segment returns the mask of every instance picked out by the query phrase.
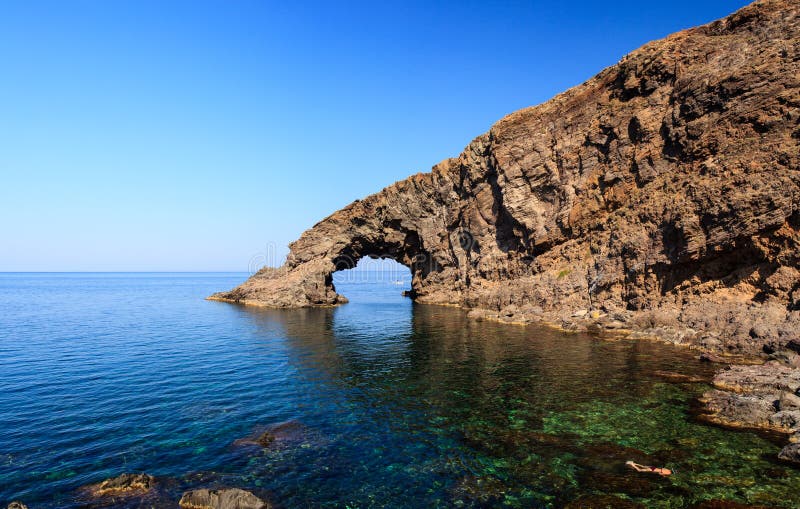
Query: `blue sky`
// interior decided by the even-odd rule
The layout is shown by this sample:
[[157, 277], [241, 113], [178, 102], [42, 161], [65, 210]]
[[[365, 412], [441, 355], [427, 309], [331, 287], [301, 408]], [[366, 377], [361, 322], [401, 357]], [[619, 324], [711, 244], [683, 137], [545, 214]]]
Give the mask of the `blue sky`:
[[263, 259], [281, 261], [288, 243], [315, 222], [348, 203], [456, 154], [506, 113], [541, 102], [597, 73], [643, 43], [724, 16], [747, 3], [743, 1], [597, 2], [334, 2], [316, 3], [251, 1], [0, 1], [0, 108], [0, 212], [1, 218], [0, 271], [243, 270]]

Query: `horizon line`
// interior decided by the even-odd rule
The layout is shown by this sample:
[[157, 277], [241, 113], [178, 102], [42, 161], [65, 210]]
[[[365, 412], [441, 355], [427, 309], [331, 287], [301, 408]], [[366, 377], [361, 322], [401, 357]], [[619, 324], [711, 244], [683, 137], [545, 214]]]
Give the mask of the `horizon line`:
[[[181, 274], [204, 273], [254, 274], [246, 270], [50, 270], [6, 271], [0, 270], [0, 274], [95, 274], [140, 274], [144, 273], [165, 274], [172, 273]], [[333, 274], [349, 270], [353, 270], [361, 272], [382, 272], [382, 269], [368, 269], [355, 267], [351, 269], [343, 269], [335, 271]]]

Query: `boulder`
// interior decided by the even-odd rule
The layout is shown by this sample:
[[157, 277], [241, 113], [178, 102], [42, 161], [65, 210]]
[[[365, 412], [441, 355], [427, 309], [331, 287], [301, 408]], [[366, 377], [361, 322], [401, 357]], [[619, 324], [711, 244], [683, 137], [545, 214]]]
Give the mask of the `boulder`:
[[777, 364], [764, 364], [762, 365], [736, 365], [718, 372], [714, 377], [713, 384], [719, 389], [742, 393], [771, 393], [777, 395], [783, 392], [795, 393], [800, 387], [800, 369], [794, 367]]
[[699, 355], [699, 359], [701, 362], [724, 363], [729, 362], [724, 358], [718, 355], [708, 352], [704, 352]]
[[783, 411], [793, 411], [800, 410], [800, 397], [793, 393], [785, 391], [781, 393], [779, 401], [779, 409]]
[[179, 502], [179, 506], [183, 509], [269, 509], [272, 507], [270, 503], [265, 501], [248, 491], [237, 488], [223, 488], [221, 489], [201, 489], [189, 491], [184, 493]]
[[789, 431], [796, 431], [800, 425], [800, 410], [782, 410], [773, 414], [769, 419], [771, 425], [778, 429]]
[[800, 464], [800, 443], [791, 443], [783, 447], [783, 449], [779, 452], [778, 457], [779, 459], [797, 464]]
[[288, 421], [257, 428], [255, 432], [249, 436], [235, 441], [233, 445], [257, 445], [266, 448], [276, 448], [304, 441], [309, 435], [307, 427], [298, 421], [294, 420]]
[[144, 495], [152, 491], [156, 485], [156, 481], [154, 477], [144, 473], [126, 473], [93, 485], [86, 486], [84, 490], [94, 497], [118, 497], [139, 496]]
[[760, 395], [733, 393], [714, 389], [703, 394], [702, 400], [708, 413], [705, 417], [710, 421], [729, 426], [761, 428], [769, 428], [773, 427], [771, 419], [776, 412], [775, 404], [776, 396], [771, 394]]

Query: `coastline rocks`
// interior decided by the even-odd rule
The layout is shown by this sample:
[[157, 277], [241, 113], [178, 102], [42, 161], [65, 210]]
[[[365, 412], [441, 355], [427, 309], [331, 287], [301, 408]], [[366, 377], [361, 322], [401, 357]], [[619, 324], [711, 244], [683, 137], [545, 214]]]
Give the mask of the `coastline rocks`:
[[779, 401], [779, 409], [783, 411], [791, 411], [800, 410], [800, 396], [798, 396], [794, 393], [788, 392], [782, 392]]
[[701, 362], [720, 363], [726, 363], [725, 359], [718, 355], [713, 354], [711, 353], [705, 352], [699, 355], [699, 359]]
[[772, 393], [776, 394], [784, 392], [795, 393], [800, 389], [800, 369], [775, 363], [766, 363], [759, 365], [737, 365], [721, 371], [716, 374], [713, 381], [714, 386], [721, 390], [742, 393]]
[[290, 245], [290, 253], [283, 267], [263, 269], [233, 290], [212, 295], [210, 299], [269, 307], [335, 306], [346, 301], [334, 288], [332, 273], [354, 267], [364, 256], [393, 258], [411, 269], [413, 298], [419, 302], [481, 309], [474, 317], [516, 323], [549, 322], [570, 330], [592, 329], [642, 337], [655, 336], [725, 354], [764, 355], [797, 342], [800, 325], [800, 151], [797, 106], [800, 102], [799, 48], [800, 16], [794, 0], [760, 0], [721, 20], [647, 44], [587, 81], [542, 104], [509, 114], [469, 144], [460, 155], [351, 204], [321, 220]]
[[791, 339], [785, 346], [786, 348], [795, 352], [796, 353], [800, 354], [800, 339]]
[[800, 443], [790, 443], [783, 448], [778, 454], [778, 458], [782, 460], [797, 464], [800, 464]]
[[142, 496], [152, 492], [156, 485], [156, 481], [154, 477], [144, 473], [126, 473], [93, 485], [86, 486], [84, 489], [89, 495], [96, 498], [107, 497], [123, 497]]
[[800, 437], [800, 397], [796, 394], [800, 388], [800, 368], [784, 365], [772, 361], [761, 365], [742, 365], [732, 366], [717, 373], [713, 381], [715, 389], [705, 393], [701, 399], [707, 413], [700, 417], [713, 423], [729, 426], [761, 429], [791, 434], [790, 443], [781, 450], [778, 457], [783, 460], [800, 463], [800, 444], [796, 442]]
[[705, 393], [701, 400], [709, 414], [704, 417], [708, 420], [720, 424], [733, 427], [748, 427], [769, 429], [773, 428], [772, 417], [777, 412], [774, 404], [776, 395], [771, 393], [747, 395], [716, 390]]
[[185, 509], [270, 509], [272, 505], [248, 491], [237, 488], [223, 488], [221, 489], [201, 489], [189, 491], [183, 494], [179, 502], [180, 508]]

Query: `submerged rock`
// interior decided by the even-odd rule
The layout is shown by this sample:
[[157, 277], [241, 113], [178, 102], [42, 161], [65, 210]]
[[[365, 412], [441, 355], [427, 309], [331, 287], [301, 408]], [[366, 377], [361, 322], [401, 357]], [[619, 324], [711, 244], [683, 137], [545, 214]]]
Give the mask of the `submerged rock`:
[[28, 507], [23, 503], [19, 501], [12, 501], [7, 507], [7, 509], [28, 509]]
[[595, 491], [617, 493], [623, 493], [630, 496], [637, 497], [648, 497], [666, 483], [664, 480], [656, 476], [633, 472], [625, 472], [615, 473], [603, 471], [596, 471], [588, 470], [579, 476], [579, 482], [582, 488], [588, 491]]
[[152, 492], [156, 485], [156, 481], [154, 477], [144, 473], [126, 473], [119, 476], [101, 482], [93, 485], [86, 486], [83, 490], [93, 497], [122, 497], [141, 496]]
[[264, 448], [276, 448], [304, 441], [308, 436], [308, 428], [298, 421], [292, 420], [259, 428], [252, 435], [235, 441], [233, 445], [257, 445]]
[[453, 501], [457, 504], [471, 506], [477, 505], [482, 507], [496, 506], [501, 505], [506, 492], [508, 491], [504, 483], [495, 477], [489, 476], [466, 476], [453, 486], [451, 490]]
[[596, 442], [585, 444], [580, 448], [589, 455], [583, 455], [579, 463], [583, 461], [586, 462], [585, 466], [596, 469], [600, 466], [594, 463], [607, 465], [607, 468], [616, 469], [630, 459], [638, 463], [655, 464], [659, 462], [656, 458], [638, 449], [621, 445], [611, 442]]
[[179, 506], [183, 509], [269, 509], [272, 507], [270, 503], [265, 501], [248, 491], [236, 488], [224, 488], [222, 489], [201, 489], [189, 491], [183, 494], [179, 502]]
[[738, 502], [723, 500], [706, 500], [692, 506], [692, 509], [767, 509], [766, 507], [739, 503]]
[[657, 370], [653, 372], [655, 376], [671, 382], [682, 383], [708, 383], [710, 380], [706, 378], [697, 376], [668, 371]]
[[564, 506], [564, 509], [644, 509], [645, 506], [634, 501], [611, 495], [598, 494], [592, 495], [583, 495]]
[[705, 352], [699, 355], [699, 360], [702, 362], [725, 363], [729, 363], [726, 359], [721, 356], [711, 353]]

